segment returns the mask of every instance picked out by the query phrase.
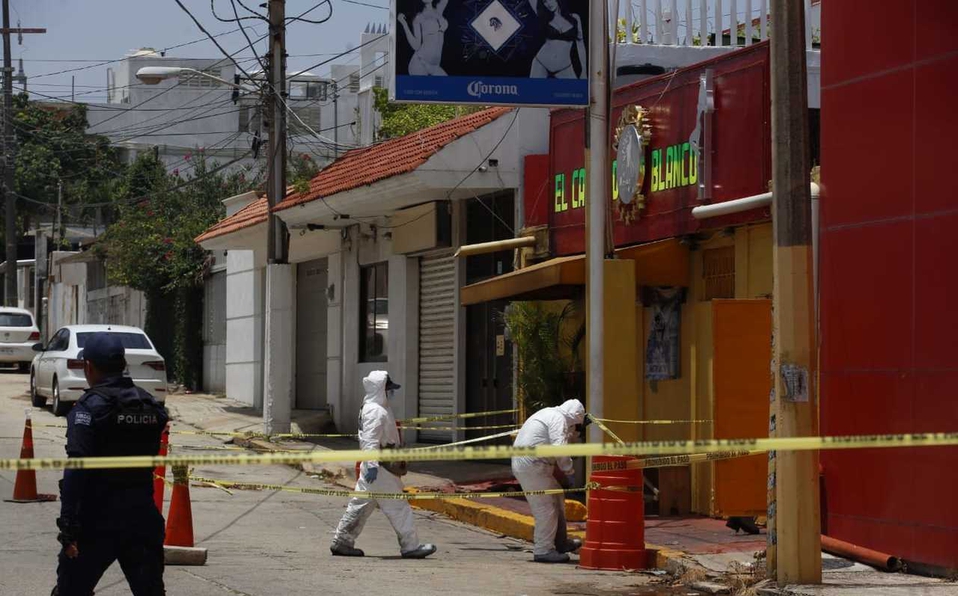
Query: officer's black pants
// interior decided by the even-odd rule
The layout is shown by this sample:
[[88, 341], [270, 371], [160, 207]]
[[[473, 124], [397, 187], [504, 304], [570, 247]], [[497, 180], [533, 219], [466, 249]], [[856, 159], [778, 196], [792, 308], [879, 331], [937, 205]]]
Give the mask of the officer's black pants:
[[114, 561], [118, 562], [129, 584], [133, 596], [165, 596], [163, 580], [164, 558], [163, 547], [164, 535], [163, 520], [154, 509], [152, 513], [157, 515], [146, 515], [146, 520], [133, 521], [125, 528], [99, 531], [95, 528], [84, 527], [82, 538], [77, 543], [79, 553], [76, 558], [68, 558], [61, 549], [57, 573], [57, 586], [53, 593], [56, 596], [92, 596], [97, 584], [106, 570]]

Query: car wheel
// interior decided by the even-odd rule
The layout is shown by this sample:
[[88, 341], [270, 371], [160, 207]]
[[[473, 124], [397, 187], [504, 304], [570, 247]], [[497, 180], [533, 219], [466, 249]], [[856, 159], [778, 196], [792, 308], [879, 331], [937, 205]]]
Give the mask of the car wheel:
[[46, 406], [46, 397], [40, 395], [37, 391], [35, 372], [31, 370], [30, 377], [30, 390], [31, 402], [34, 407], [40, 408]]
[[31, 362], [20, 362], [18, 365], [19, 372], [22, 373], [26, 373], [30, 371]]
[[64, 416], [69, 412], [71, 404], [62, 402], [60, 398], [60, 392], [58, 384], [58, 380], [54, 377], [52, 388], [53, 398], [52, 409], [54, 416]]

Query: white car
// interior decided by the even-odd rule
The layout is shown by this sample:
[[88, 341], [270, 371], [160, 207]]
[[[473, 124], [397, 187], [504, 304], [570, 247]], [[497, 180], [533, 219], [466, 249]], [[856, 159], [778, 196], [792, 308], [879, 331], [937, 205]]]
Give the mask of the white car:
[[87, 389], [83, 363], [77, 356], [89, 335], [96, 332], [105, 332], [119, 335], [125, 350], [125, 355], [128, 366], [125, 375], [132, 377], [135, 384], [152, 394], [159, 402], [165, 402], [168, 389], [165, 362], [144, 332], [136, 327], [112, 325], [78, 325], [63, 327], [57, 331], [46, 346], [37, 343], [34, 348], [37, 352], [32, 363], [30, 373], [30, 388], [33, 407], [44, 407], [48, 397], [53, 399], [52, 408], [55, 415], [62, 416], [68, 412], [73, 402], [77, 401]]
[[0, 307], [0, 363], [17, 364], [23, 373], [27, 371], [34, 356], [33, 345], [40, 340], [40, 333], [31, 312], [24, 309], [8, 307]]

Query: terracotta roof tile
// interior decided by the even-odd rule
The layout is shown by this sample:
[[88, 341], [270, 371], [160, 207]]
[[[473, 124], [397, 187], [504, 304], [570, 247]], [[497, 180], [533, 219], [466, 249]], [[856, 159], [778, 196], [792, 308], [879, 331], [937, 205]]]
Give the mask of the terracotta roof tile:
[[[394, 176], [413, 171], [449, 143], [486, 125], [509, 112], [511, 108], [499, 108], [488, 109], [447, 121], [407, 135], [371, 146], [349, 151], [318, 174], [310, 181], [310, 191], [302, 195], [289, 190], [287, 196], [273, 211], [277, 211], [366, 185]], [[212, 226], [195, 240], [201, 242], [238, 231], [266, 221], [267, 202], [264, 196], [236, 213]]]
[[273, 210], [278, 211], [363, 186], [398, 175], [411, 172], [449, 143], [482, 127], [511, 111], [511, 108], [498, 107], [488, 109], [447, 121], [413, 133], [372, 146], [351, 150], [318, 174], [310, 183], [310, 191], [303, 195], [291, 193]]
[[267, 201], [266, 197], [261, 197], [248, 205], [229, 217], [225, 218], [209, 228], [201, 235], [194, 240], [198, 243], [247, 228], [266, 221], [267, 217]]

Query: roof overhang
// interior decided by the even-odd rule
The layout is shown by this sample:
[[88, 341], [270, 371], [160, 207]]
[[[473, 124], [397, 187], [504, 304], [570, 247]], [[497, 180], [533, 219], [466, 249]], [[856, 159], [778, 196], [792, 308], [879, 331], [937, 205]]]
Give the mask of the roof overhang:
[[516, 300], [550, 300], [574, 298], [581, 294], [585, 281], [585, 258], [581, 255], [567, 257], [559, 257], [534, 265], [463, 287], [460, 291], [460, 303], [464, 306], [503, 299]]
[[238, 230], [233, 232], [222, 234], [200, 242], [200, 246], [209, 251], [222, 250], [265, 250], [267, 231], [267, 226], [265, 221]]
[[[463, 287], [460, 291], [460, 303], [464, 306], [497, 300], [550, 300], [579, 298], [586, 282], [585, 254], [566, 257], [560, 257]], [[622, 248], [615, 251], [617, 258], [633, 260], [635, 264], [637, 286], [673, 286], [688, 287], [690, 277], [690, 258], [689, 247], [675, 238], [641, 245]]]

